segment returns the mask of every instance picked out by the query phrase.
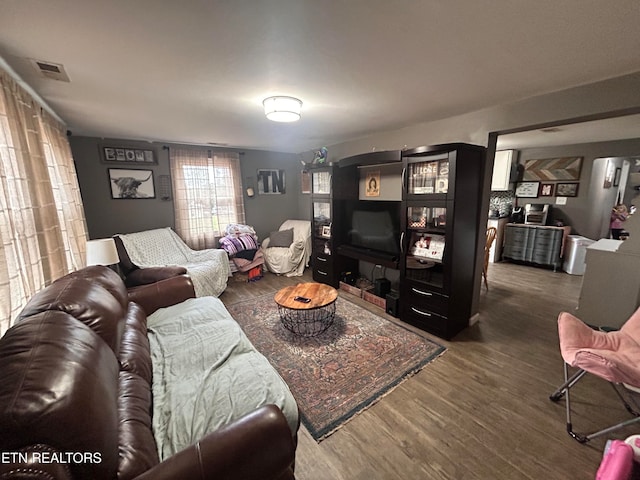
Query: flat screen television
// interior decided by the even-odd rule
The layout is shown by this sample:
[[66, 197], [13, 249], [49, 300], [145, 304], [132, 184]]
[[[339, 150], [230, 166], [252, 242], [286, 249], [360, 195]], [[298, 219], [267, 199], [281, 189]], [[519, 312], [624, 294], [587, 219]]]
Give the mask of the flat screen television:
[[396, 257], [401, 253], [399, 244], [400, 234], [401, 202], [397, 201], [370, 201], [359, 200], [346, 202], [344, 212], [344, 244], [355, 248]]

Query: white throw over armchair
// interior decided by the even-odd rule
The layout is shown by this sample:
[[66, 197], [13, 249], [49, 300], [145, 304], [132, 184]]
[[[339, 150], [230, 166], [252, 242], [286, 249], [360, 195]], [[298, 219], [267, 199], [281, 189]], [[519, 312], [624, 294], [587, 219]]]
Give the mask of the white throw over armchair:
[[311, 222], [304, 220], [287, 220], [280, 226], [278, 231], [271, 232], [270, 236], [263, 241], [261, 248], [263, 252], [266, 269], [272, 273], [281, 274], [289, 277], [294, 276], [301, 276], [309, 262], [311, 254]]

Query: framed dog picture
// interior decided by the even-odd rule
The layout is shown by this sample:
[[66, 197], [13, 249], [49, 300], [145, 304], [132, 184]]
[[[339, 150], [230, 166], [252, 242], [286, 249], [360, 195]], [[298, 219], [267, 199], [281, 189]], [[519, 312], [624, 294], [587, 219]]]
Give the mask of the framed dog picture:
[[155, 198], [155, 192], [153, 174], [153, 170], [125, 169], [108, 168], [108, 172], [111, 194], [111, 198], [116, 199], [144, 199]]

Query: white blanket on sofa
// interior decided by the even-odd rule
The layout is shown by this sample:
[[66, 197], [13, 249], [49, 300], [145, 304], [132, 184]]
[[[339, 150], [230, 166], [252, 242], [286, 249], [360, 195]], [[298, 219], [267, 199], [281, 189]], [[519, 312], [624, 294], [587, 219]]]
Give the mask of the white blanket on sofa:
[[180, 304], [158, 310], [148, 317], [148, 332], [153, 370], [153, 428], [160, 459], [165, 459], [197, 441], [204, 436], [266, 404], [275, 404], [282, 410], [293, 433], [298, 429], [298, 407], [287, 385], [265, 357], [257, 351], [219, 299], [211, 297], [188, 299]]
[[172, 229], [167, 227], [128, 234], [120, 234], [119, 236], [132, 262], [140, 268], [173, 265], [177, 265], [185, 267], [193, 282], [196, 296], [218, 296], [225, 290], [230, 272], [228, 255], [223, 249], [191, 250]]

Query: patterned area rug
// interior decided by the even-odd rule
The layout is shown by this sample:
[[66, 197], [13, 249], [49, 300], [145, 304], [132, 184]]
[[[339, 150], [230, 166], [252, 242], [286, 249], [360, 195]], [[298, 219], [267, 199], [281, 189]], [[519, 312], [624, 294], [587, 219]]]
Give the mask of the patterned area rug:
[[272, 293], [248, 301], [235, 304], [227, 307], [232, 316], [236, 319], [256, 348], [267, 357], [289, 386], [299, 406], [302, 422], [315, 440], [319, 441], [328, 436], [354, 416], [374, 403], [410, 376], [416, 373], [432, 360], [444, 352], [445, 348], [362, 308], [341, 297], [337, 299], [335, 320], [332, 326], [319, 336], [309, 338], [296, 335], [282, 327]]

